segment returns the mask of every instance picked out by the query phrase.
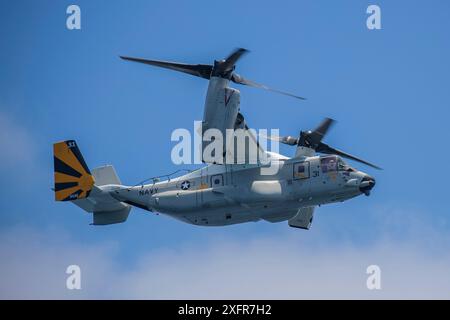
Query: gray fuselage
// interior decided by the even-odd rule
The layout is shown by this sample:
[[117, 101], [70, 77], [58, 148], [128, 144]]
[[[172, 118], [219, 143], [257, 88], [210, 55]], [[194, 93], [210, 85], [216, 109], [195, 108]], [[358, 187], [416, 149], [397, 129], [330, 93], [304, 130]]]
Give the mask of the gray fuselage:
[[[151, 211], [162, 213], [191, 224], [209, 226], [220, 226], [264, 219], [271, 222], [283, 221], [294, 217], [300, 208], [309, 207], [336, 202], [341, 202], [370, 191], [374, 182], [373, 178], [348, 166], [338, 156], [290, 158], [279, 156], [276, 162], [279, 166], [276, 174], [269, 175], [261, 174], [262, 165], [216, 165], [212, 164], [177, 178], [152, 184], [131, 187], [117, 186], [109, 186], [112, 195], [118, 200]], [[369, 179], [373, 183], [368, 185]]]

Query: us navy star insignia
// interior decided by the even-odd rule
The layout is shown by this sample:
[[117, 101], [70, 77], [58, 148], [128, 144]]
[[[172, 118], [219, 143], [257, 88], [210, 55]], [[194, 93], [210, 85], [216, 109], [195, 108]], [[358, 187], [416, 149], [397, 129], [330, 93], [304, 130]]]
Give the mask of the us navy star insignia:
[[190, 183], [189, 181], [185, 181], [181, 183], [181, 189], [184, 190], [188, 190], [190, 187]]

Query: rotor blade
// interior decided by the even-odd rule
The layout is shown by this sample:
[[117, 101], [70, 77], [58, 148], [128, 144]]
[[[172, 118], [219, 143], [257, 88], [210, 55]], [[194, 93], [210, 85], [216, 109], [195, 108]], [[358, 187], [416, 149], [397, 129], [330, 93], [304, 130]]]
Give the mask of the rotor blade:
[[223, 66], [224, 70], [228, 70], [233, 68], [233, 67], [240, 58], [245, 54], [249, 52], [249, 50], [242, 48], [238, 48], [230, 54], [225, 60]]
[[207, 79], [210, 79], [211, 72], [213, 67], [211, 65], [197, 64], [196, 65], [192, 64], [186, 64], [166, 61], [152, 60], [122, 56], [120, 56], [121, 59], [136, 62], [154, 66], [164, 68], [181, 72]]
[[335, 120], [329, 118], [325, 118], [316, 129], [313, 130], [309, 135], [312, 144], [314, 145], [318, 145], [326, 134], [329, 129], [335, 122]]
[[329, 145], [322, 143], [321, 142], [317, 148], [316, 147], [316, 152], [318, 152], [328, 154], [333, 154], [337, 155], [356, 161], [364, 164], [379, 170], [383, 169], [375, 165], [357, 157], [340, 150], [334, 148], [329, 146]]
[[253, 81], [246, 79], [235, 73], [233, 73], [231, 80], [236, 83], [253, 87], [263, 89], [277, 93], [292, 97], [298, 99], [302, 100], [306, 100], [306, 98], [302, 97], [286, 92], [276, 89], [271, 88], [265, 85], [257, 83]]
[[325, 136], [330, 127], [335, 123], [335, 120], [334, 120], [330, 118], [325, 118], [322, 122], [314, 131], [323, 136]]
[[275, 135], [269, 136], [262, 134], [260, 134], [260, 136], [268, 140], [277, 141], [284, 144], [293, 146], [298, 144], [298, 139], [294, 137], [290, 136], [277, 136]]
[[263, 137], [263, 138], [268, 140], [277, 141], [281, 142], [283, 139], [283, 137], [278, 136], [274, 135], [268, 136], [264, 134], [259, 134], [259, 136]]

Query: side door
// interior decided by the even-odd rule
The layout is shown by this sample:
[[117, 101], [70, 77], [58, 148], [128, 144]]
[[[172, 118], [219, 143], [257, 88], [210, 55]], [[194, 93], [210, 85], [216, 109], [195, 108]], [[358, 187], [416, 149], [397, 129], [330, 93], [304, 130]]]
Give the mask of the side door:
[[226, 164], [225, 163], [226, 173], [225, 171], [224, 181], [224, 185], [230, 186], [233, 185], [233, 175], [232, 166], [234, 165]]
[[209, 183], [208, 166], [202, 168], [200, 178], [196, 187], [197, 201], [198, 206], [200, 206], [204, 205], [206, 199], [203, 191], [208, 188], [209, 188]]

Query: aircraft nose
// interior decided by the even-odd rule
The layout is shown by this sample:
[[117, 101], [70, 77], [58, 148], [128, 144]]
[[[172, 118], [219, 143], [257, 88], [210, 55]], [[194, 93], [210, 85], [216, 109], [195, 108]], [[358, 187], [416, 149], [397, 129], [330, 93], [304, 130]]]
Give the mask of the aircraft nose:
[[370, 192], [375, 185], [376, 183], [374, 178], [368, 175], [365, 175], [362, 179], [359, 186], [359, 190], [367, 196], [371, 195], [370, 194]]

